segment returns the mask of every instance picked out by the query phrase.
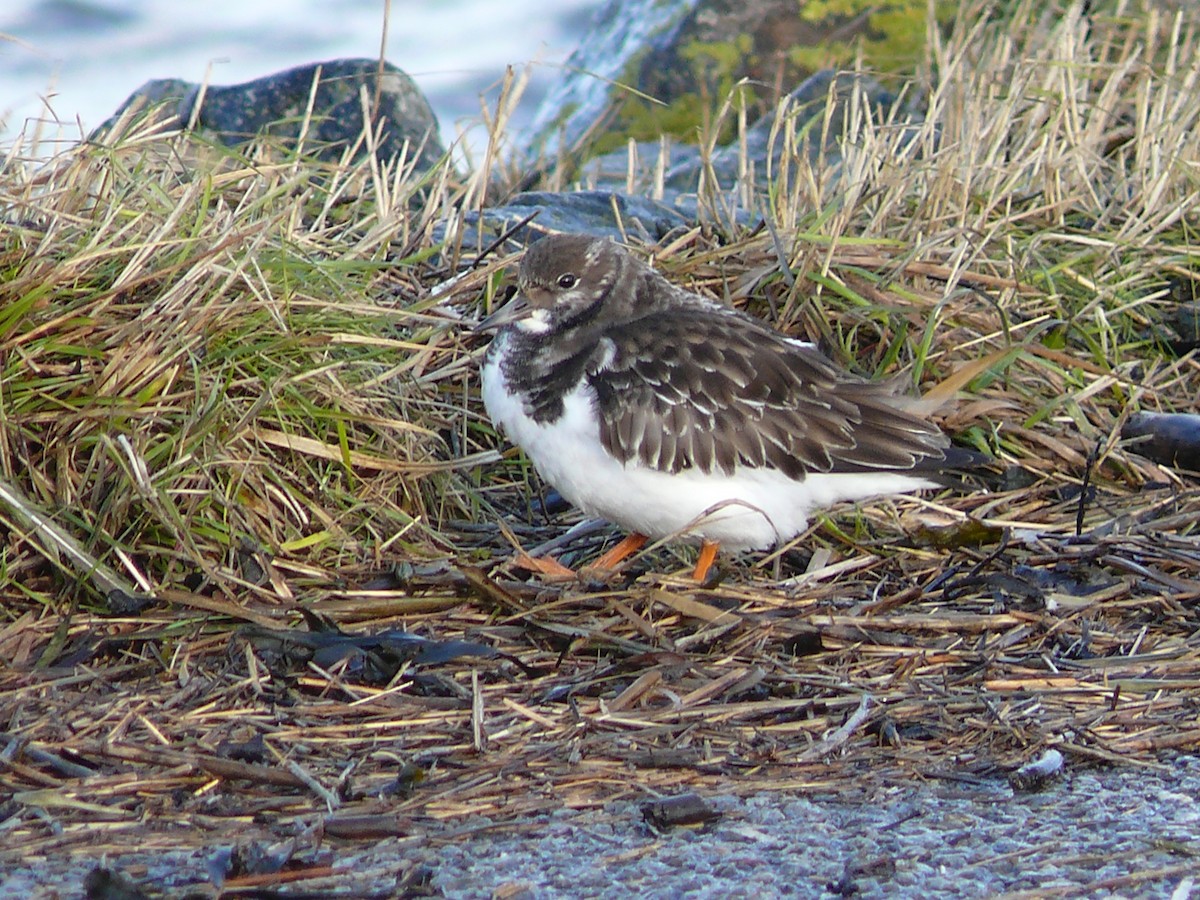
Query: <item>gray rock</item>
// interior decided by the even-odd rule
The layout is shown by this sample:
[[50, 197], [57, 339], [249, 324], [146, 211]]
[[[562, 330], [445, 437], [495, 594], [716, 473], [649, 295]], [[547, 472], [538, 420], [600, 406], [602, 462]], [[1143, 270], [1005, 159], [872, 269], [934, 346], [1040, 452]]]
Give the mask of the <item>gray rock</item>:
[[[314, 81], [319, 77], [311, 120], [303, 141], [321, 158], [337, 159], [360, 138], [364, 127], [362, 94], [365, 88], [368, 103], [374, 103], [377, 81], [379, 85], [378, 112], [374, 126], [381, 134], [375, 153], [383, 161], [391, 161], [403, 153], [416, 157], [418, 170], [428, 169], [445, 154], [435, 113], [408, 74], [388, 63], [382, 69], [382, 79], [377, 59], [343, 59], [306, 65], [241, 84], [226, 86], [203, 86], [175, 79], [149, 81], [128, 97], [115, 114], [95, 131], [90, 139], [102, 141], [111, 135], [125, 113], [154, 109], [158, 120], [169, 128], [185, 128], [195, 119], [195, 127], [210, 133], [224, 144], [234, 146], [264, 134], [292, 146], [300, 139]], [[198, 100], [202, 103], [198, 113], [194, 110]]]
[[[779, 115], [788, 117], [797, 138], [793, 146], [814, 161], [819, 157], [836, 171], [841, 159], [839, 147], [852, 101], [861, 96], [878, 121], [885, 121], [897, 98], [874, 78], [826, 69], [805, 77], [781, 104], [771, 103], [740, 140], [733, 140], [709, 153], [664, 133], [652, 140], [629, 142], [578, 165], [578, 177], [593, 191], [581, 197], [537, 195], [538, 226], [618, 237], [620, 233], [611, 208], [611, 197], [620, 197], [620, 216], [632, 216], [647, 237], [674, 226], [678, 218], [722, 229], [753, 226], [761, 217], [769, 174], [779, 171], [785, 141], [773, 135]], [[684, 110], [690, 98], [715, 98], [728, 90], [728, 84], [695, 63], [697, 53], [722, 54], [721, 48], [751, 47], [745, 58], [733, 64], [739, 77], [763, 76], [764, 57], [790, 48], [789, 41], [812, 42], [816, 36], [793, 26], [798, 18], [793, 1], [759, 0], [732, 5], [724, 0], [682, 0], [676, 4], [645, 0], [612, 0], [597, 17], [598, 25], [575, 52], [557, 89], [550, 93], [535, 120], [533, 138], [524, 145], [554, 154], [592, 139], [602, 145], [646, 124], [621, 115], [638, 102], [614, 82], [629, 84], [669, 104], [679, 102]], [[528, 203], [515, 202], [508, 207], [483, 213], [485, 218], [512, 224], [533, 209]], [[908, 109], [894, 112], [891, 122], [919, 122], [921, 114]], [[616, 134], [594, 129], [597, 121], [611, 122]], [[665, 208], [673, 213], [665, 222], [653, 211]], [[633, 202], [631, 193], [655, 198]]]
[[[485, 209], [481, 215], [486, 226], [497, 235], [517, 225], [523, 220], [536, 213], [531, 223], [512, 234], [516, 239], [524, 239], [527, 231], [560, 231], [584, 233], [621, 240], [627, 233], [652, 242], [660, 240], [674, 229], [688, 226], [692, 218], [667, 205], [642, 197], [604, 190], [570, 192], [527, 192], [515, 195], [504, 205]], [[479, 222], [479, 214], [468, 213], [464, 220], [469, 229]]]
[[588, 35], [564, 65], [565, 76], [544, 98], [524, 143], [535, 157], [554, 158], [598, 141], [600, 153], [627, 138], [649, 139], [666, 132], [693, 141], [706, 111], [721, 103], [737, 84], [756, 115], [773, 110], [780, 85], [798, 84], [824, 66], [850, 66], [860, 52], [866, 66], [883, 71], [911, 71], [921, 54], [926, 31], [925, 8], [917, 4], [883, 14], [874, 0], [846, 0], [837, 4], [797, 4], [795, 0], [612, 0], [598, 11]]
[[[629, 147], [600, 156], [583, 165], [582, 174], [592, 190], [571, 194], [531, 193], [520, 195], [503, 208], [484, 211], [498, 233], [536, 209], [541, 210], [535, 226], [620, 237], [612, 207], [615, 199], [623, 221], [635, 220], [644, 237], [655, 239], [680, 224], [702, 223], [724, 229], [752, 226], [762, 216], [753, 198], [747, 207], [741, 182], [746, 171], [753, 173], [752, 197], [765, 195], [768, 173], [779, 170], [784, 143], [770, 143], [777, 114], [764, 115], [748, 129], [744, 140], [716, 149], [706, 161], [700, 148], [664, 138], [662, 142], [639, 142], [631, 160]], [[896, 102], [896, 97], [873, 78], [826, 70], [809, 77], [790, 95], [780, 114], [792, 117], [799, 138], [797, 148], [813, 160], [822, 155], [836, 171], [841, 154], [839, 141], [854, 92], [859, 91], [880, 120]], [[897, 117], [914, 126], [921, 117], [914, 111]], [[628, 194], [629, 190], [661, 197], [658, 201]]]
[[[838, 140], [844, 132], [846, 116], [856, 89], [861, 91], [878, 119], [896, 102], [896, 97], [873, 78], [825, 70], [811, 76], [790, 94], [778, 115], [791, 116], [800, 136], [799, 146], [813, 161], [821, 154], [834, 163], [841, 161]], [[709, 168], [721, 188], [728, 191], [736, 188], [743, 165], [743, 156], [753, 169], [759, 186], [765, 186], [768, 171], [778, 171], [783, 147], [781, 141], [771, 146], [771, 134], [778, 114], [772, 113], [759, 118], [747, 131], [743, 145], [732, 143], [713, 153]], [[665, 174], [666, 187], [676, 191], [696, 191], [703, 162], [697, 152], [696, 158], [679, 163]], [[909, 123], [916, 123], [920, 117], [914, 112], [907, 112], [903, 118]]]
[[694, 12], [700, 0], [665, 2], [658, 0], [610, 0], [596, 15], [585, 39], [572, 54], [563, 69], [567, 75], [547, 93], [537, 111], [530, 129], [532, 139], [529, 144], [535, 152], [553, 156], [562, 146], [573, 147], [609, 109], [616, 96], [615, 82], [623, 76], [628, 66], [652, 47], [665, 47], [673, 44], [685, 19]]

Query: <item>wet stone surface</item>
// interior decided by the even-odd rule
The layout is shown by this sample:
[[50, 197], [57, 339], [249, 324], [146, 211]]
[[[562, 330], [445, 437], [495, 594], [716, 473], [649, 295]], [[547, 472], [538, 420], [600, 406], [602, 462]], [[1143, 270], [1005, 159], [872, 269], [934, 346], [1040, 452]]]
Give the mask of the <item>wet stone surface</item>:
[[[622, 802], [586, 812], [564, 810], [518, 823], [479, 821], [433, 824], [425, 834], [366, 842], [326, 841], [296, 855], [335, 868], [337, 877], [302, 884], [334, 895], [387, 890], [418, 872], [421, 891], [451, 898], [597, 896], [683, 897], [854, 896], [863, 898], [1037, 896], [1059, 888], [1072, 895], [1138, 897], [1189, 896], [1191, 880], [1200, 877], [1200, 759], [1181, 758], [1157, 768], [1076, 770], [1042, 793], [1014, 794], [1002, 779], [972, 785], [950, 781], [867, 788], [850, 785], [845, 796], [798, 796], [780, 793], [708, 798], [719, 817], [708, 826], [657, 831], [646, 824], [641, 803]], [[153, 891], [192, 889], [208, 896], [218, 847], [211, 853], [152, 851], [107, 858], [107, 865]], [[0, 885], [0, 896], [76, 896], [96, 861], [80, 858], [12, 865]]]

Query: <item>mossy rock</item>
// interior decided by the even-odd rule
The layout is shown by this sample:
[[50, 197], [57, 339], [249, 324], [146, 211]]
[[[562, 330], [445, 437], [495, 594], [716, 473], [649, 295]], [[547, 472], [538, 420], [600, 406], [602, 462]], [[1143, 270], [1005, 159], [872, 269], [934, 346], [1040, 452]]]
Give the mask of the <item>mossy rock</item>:
[[[816, 71], [854, 67], [860, 58], [865, 69], [883, 75], [911, 76], [925, 59], [929, 8], [925, 0], [752, 0], [738, 4], [730, 0], [701, 0], [677, 20], [649, 35], [629, 32], [627, 40], [641, 45], [622, 44], [620, 66], [607, 72], [586, 58], [591, 44], [606, 45], [605, 35], [599, 31], [572, 58], [572, 67], [582, 74], [567, 76], [594, 81], [593, 72], [611, 76], [603, 108], [595, 102], [564, 103], [559, 109], [572, 111], [556, 117], [545, 110], [539, 118], [545, 124], [541, 139], [559, 129], [572, 145], [582, 133], [578, 119], [596, 121], [596, 112], [613, 118], [588, 150], [597, 154], [620, 146], [630, 139], [652, 140], [664, 134], [693, 143], [715, 139], [719, 144], [732, 137], [740, 104], [752, 121], [768, 111], [783, 96]], [[638, 0], [610, 6], [608, 19], [615, 30], [622, 27], [620, 20], [637, 17]], [[935, 12], [943, 23], [952, 17], [955, 5], [939, 0]]]

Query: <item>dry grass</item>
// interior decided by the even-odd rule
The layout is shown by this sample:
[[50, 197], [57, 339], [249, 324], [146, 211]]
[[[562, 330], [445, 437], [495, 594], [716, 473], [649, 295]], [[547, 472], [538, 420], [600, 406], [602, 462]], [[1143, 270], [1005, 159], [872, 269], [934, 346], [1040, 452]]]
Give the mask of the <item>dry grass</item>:
[[[237, 156], [176, 137], [133, 131], [115, 149], [84, 145], [35, 164], [10, 157], [0, 172], [0, 473], [5, 542], [0, 557], [0, 707], [7, 744], [0, 761], [5, 852], [30, 857], [128, 847], [132, 835], [188, 824], [198, 844], [231, 839], [256, 818], [276, 834], [332, 812], [330, 833], [371, 833], [475, 814], [506, 816], [697, 786], [728, 791], [842, 789], [848, 777], [986, 777], [1053, 744], [1078, 761], [1152, 764], [1161, 752], [1200, 748], [1200, 551], [1196, 478], [1145, 461], [1117, 438], [1131, 410], [1195, 411], [1200, 373], [1193, 353], [1173, 353], [1167, 281], [1193, 278], [1200, 167], [1197, 34], [1126, 3], [1086, 24], [1029, 7], [1013, 23], [985, 25], [971, 12], [931, 50], [927, 123], [916, 130], [852, 117], [840, 169], [797, 156], [771, 174], [769, 194], [738, 201], [768, 211], [773, 235], [696, 229], [654, 252], [669, 277], [724, 297], [824, 344], [846, 364], [880, 377], [902, 377], [952, 404], [944, 424], [1009, 472], [984, 492], [836, 509], [780, 554], [727, 566], [723, 585], [700, 590], [679, 576], [687, 548], [659, 548], [639, 559], [627, 583], [608, 588], [538, 581], [509, 566], [514, 542], [528, 549], [567, 530], [572, 515], [545, 516], [529, 464], [497, 440], [479, 407], [472, 359], [480, 348], [460, 325], [497, 297], [508, 258], [493, 258], [452, 282], [477, 235], [440, 254], [434, 228], [457, 207], [481, 203], [485, 183], [443, 167], [425, 176], [358, 163], [324, 167], [260, 146]], [[299, 657], [240, 625], [302, 629], [300, 607], [360, 634], [400, 627], [437, 641], [468, 639], [506, 655], [391, 665], [386, 684], [372, 684], [359, 659]], [[606, 530], [571, 542], [562, 559], [585, 560], [614, 535]], [[250, 762], [230, 758], [229, 743], [262, 739]], [[802, 124], [783, 115], [776, 139], [793, 143]]]

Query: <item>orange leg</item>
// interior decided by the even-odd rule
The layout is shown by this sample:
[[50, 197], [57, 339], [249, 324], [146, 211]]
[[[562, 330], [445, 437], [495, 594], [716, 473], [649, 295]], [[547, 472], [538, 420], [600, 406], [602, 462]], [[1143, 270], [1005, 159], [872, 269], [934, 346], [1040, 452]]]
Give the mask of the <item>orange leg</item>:
[[695, 582], [702, 584], [706, 581], [710, 570], [716, 558], [719, 547], [719, 542], [704, 539], [702, 543], [694, 571], [692, 577]]
[[638, 551], [648, 540], [647, 536], [635, 532], [630, 534], [608, 551], [601, 556], [588, 568], [593, 570], [602, 571], [611, 570], [624, 560]]

